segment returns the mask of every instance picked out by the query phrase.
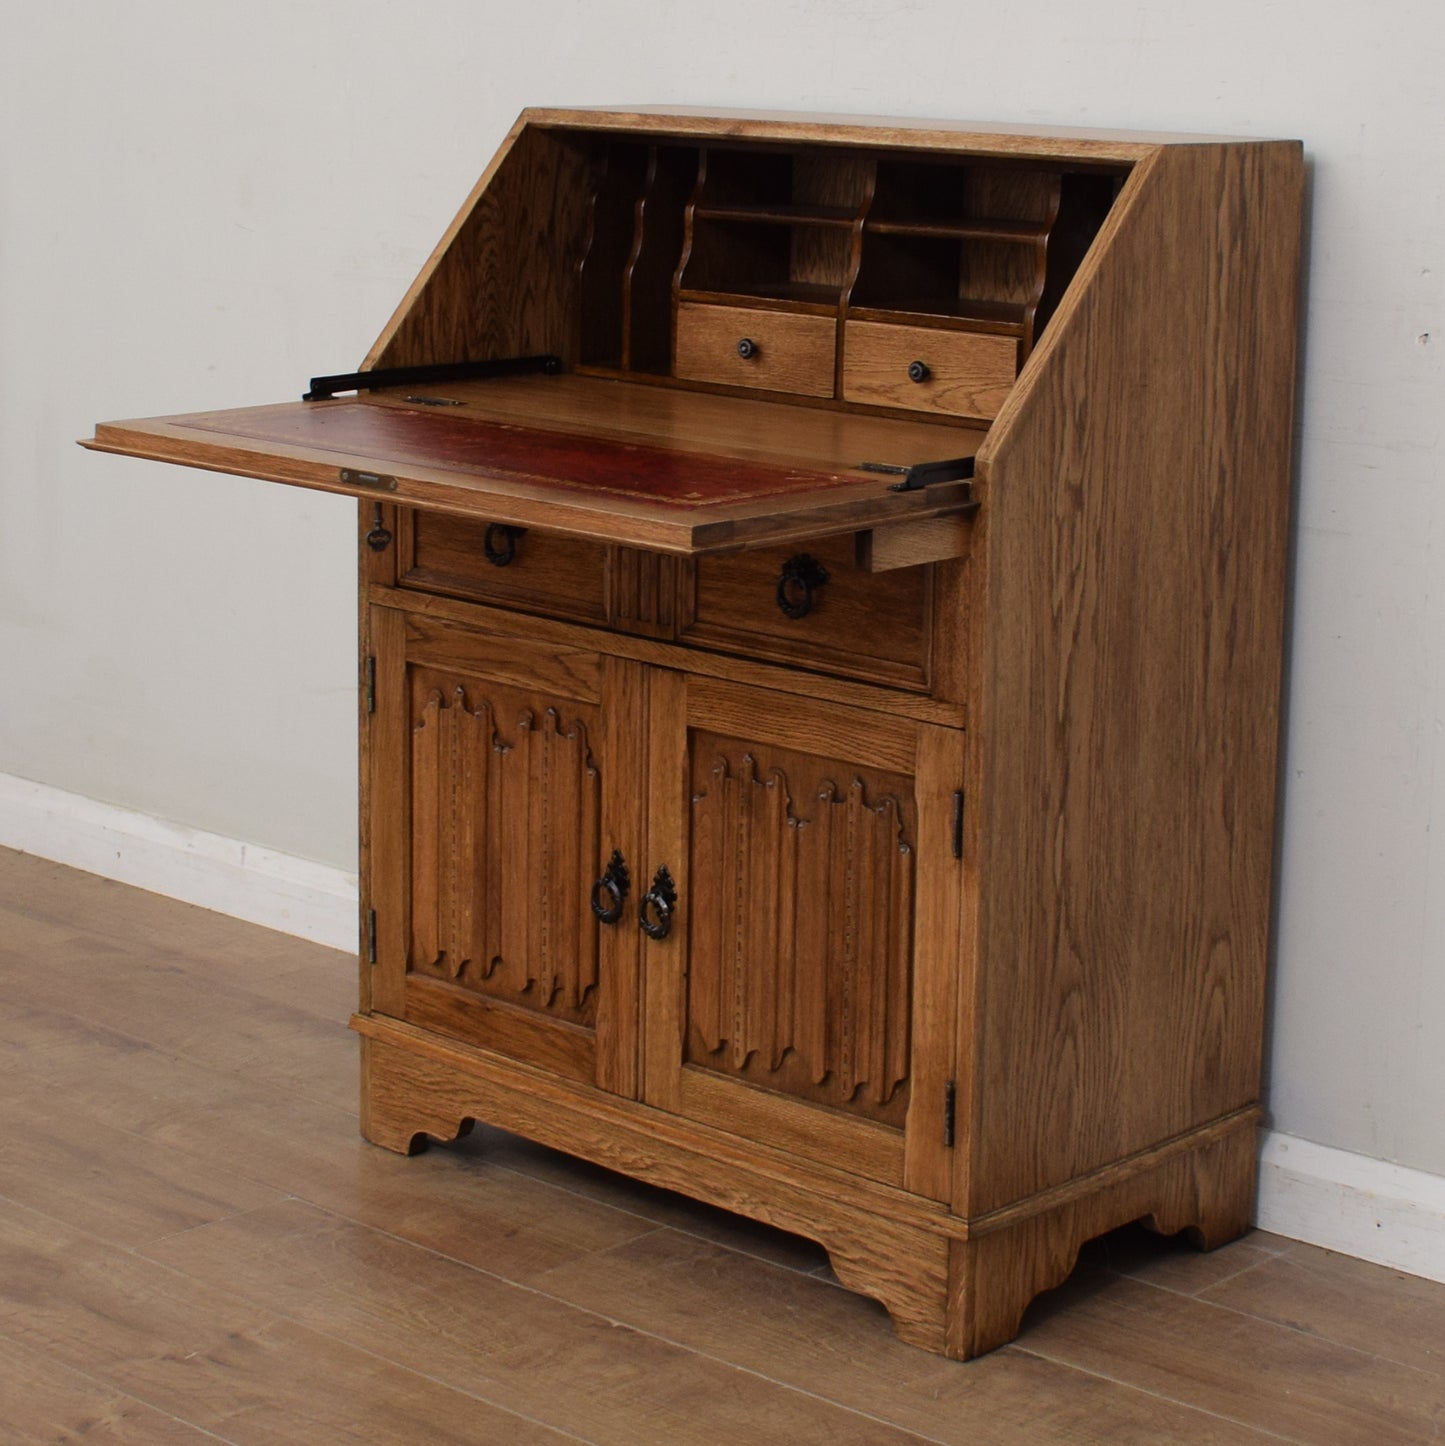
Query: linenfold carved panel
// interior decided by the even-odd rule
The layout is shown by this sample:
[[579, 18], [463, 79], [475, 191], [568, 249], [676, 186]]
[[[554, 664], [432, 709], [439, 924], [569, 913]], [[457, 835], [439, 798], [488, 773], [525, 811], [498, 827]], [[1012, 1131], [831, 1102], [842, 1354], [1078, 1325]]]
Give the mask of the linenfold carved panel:
[[690, 1063], [901, 1126], [906, 1112], [913, 910], [912, 798], [909, 780], [776, 749], [769, 755], [730, 740], [708, 738], [694, 747], [687, 1057]]
[[600, 782], [583, 721], [496, 687], [483, 696], [480, 685], [414, 674], [412, 692], [412, 922], [409, 967], [510, 1003], [590, 1027], [594, 1023], [598, 933], [587, 902], [598, 849]]

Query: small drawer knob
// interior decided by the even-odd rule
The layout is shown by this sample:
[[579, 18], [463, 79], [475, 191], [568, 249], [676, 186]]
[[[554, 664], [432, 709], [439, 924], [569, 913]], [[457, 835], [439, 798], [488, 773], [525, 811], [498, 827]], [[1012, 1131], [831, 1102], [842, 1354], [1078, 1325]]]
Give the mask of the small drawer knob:
[[758, 355], [760, 349], [757, 343], [750, 338], [744, 337], [738, 341], [736, 350], [739, 357], [745, 360], [751, 359]]
[[926, 363], [921, 360], [914, 360], [908, 365], [907, 374], [910, 380], [916, 383], [924, 383], [931, 374], [930, 369]]

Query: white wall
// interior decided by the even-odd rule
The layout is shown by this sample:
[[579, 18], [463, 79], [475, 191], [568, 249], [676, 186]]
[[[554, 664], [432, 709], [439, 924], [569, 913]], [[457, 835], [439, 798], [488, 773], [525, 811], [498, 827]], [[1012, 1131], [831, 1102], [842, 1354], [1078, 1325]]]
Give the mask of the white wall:
[[1444, 1175], [1445, 1168], [1445, 705], [1445, 504], [1442, 500], [1445, 63], [1437, 5], [1325, 6], [1300, 0], [1215, 0], [1210, 6], [1047, 0], [1017, 7], [967, 0], [751, 0], [699, 5], [252, 0], [245, 4], [0, 0], [0, 681], [0, 770], [327, 863], [354, 866], [352, 505], [269, 485], [85, 454], [71, 444], [94, 420], [290, 398], [310, 373], [356, 365], [522, 105], [675, 102], [1302, 136], [1313, 160], [1311, 266], [1270, 1104], [1279, 1130]]

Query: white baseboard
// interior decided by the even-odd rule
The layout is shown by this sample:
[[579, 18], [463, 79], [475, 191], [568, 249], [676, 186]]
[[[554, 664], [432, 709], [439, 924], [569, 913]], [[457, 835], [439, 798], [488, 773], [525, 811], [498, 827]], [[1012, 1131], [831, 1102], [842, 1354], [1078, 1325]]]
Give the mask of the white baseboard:
[[[357, 941], [357, 879], [344, 871], [165, 821], [0, 773], [0, 844], [337, 948], [354, 951]], [[1256, 1224], [1262, 1229], [1435, 1280], [1445, 1281], [1445, 1179], [1272, 1131], [1263, 1135]]]
[[24, 779], [0, 773], [0, 846], [12, 848], [300, 937], [352, 952], [357, 948], [358, 885], [355, 874], [191, 828]]
[[1433, 1280], [1445, 1282], [1445, 1178], [1275, 1132], [1263, 1134], [1256, 1221], [1262, 1229]]

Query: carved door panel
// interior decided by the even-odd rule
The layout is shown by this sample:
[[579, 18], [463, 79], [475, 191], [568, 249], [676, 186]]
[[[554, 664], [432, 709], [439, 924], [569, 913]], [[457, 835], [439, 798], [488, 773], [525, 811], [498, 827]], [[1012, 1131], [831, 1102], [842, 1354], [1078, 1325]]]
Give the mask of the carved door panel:
[[948, 1102], [953, 1073], [961, 872], [954, 848], [956, 792], [962, 785], [962, 734], [906, 719], [700, 678], [657, 672], [650, 675], [652, 795], [647, 868], [667, 863], [678, 893], [667, 936], [643, 946], [647, 996], [644, 1094], [652, 1103], [715, 1127], [934, 1198], [947, 1199], [949, 1189]]
[[434, 618], [379, 607], [371, 614], [376, 673], [370, 736], [371, 897], [376, 911], [372, 1009], [627, 1096], [637, 1093], [636, 1008], [639, 942], [634, 899], [617, 871], [602, 885], [614, 849], [630, 862], [642, 842], [642, 665], [578, 650], [497, 637]]

